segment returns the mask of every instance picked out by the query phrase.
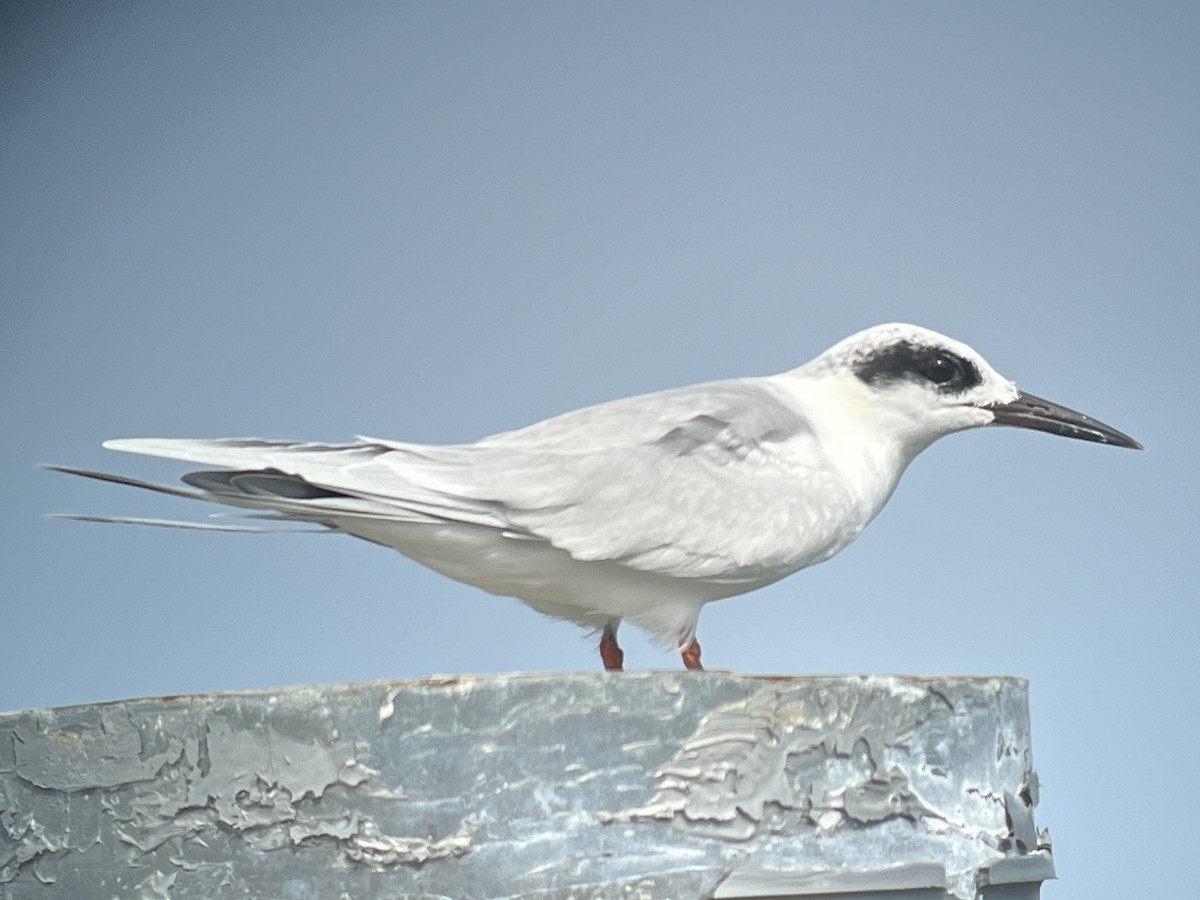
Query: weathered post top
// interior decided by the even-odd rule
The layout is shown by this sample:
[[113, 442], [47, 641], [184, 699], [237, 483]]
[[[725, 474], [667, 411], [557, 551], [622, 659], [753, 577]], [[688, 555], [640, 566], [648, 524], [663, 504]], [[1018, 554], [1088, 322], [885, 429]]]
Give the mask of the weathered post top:
[[520, 897], [807, 898], [1034, 898], [1053, 870], [1047, 838], [1033, 825], [1038, 783], [1032, 764], [1026, 683], [1014, 678], [921, 678], [886, 676], [752, 677], [723, 673], [644, 672], [466, 676], [136, 700], [0, 714], [0, 894], [6, 898], [270, 898]]

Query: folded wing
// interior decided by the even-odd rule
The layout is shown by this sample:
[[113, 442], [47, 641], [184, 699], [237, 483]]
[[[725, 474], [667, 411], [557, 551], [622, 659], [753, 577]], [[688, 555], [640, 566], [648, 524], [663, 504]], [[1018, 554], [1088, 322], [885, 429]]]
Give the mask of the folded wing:
[[[836, 485], [819, 485], [825, 468], [812, 464], [820, 449], [807, 419], [786, 404], [766, 379], [742, 379], [678, 389], [582, 409], [524, 428], [463, 445], [426, 445], [369, 439], [348, 445], [255, 440], [124, 439], [106, 442], [108, 448], [223, 467], [189, 474], [183, 479], [194, 491], [156, 486], [98, 473], [77, 472], [321, 524], [343, 531], [354, 517], [407, 525], [424, 523], [481, 526], [514, 538], [545, 541], [581, 560], [612, 560], [634, 568], [676, 576], [751, 582], [778, 568], [808, 563], [798, 558], [796, 530], [812, 534], [812, 554], [832, 539], [823, 525], [831, 510], [812, 510], [805, 497], [835, 496]], [[772, 520], [761, 521], [762, 510], [772, 510]]]

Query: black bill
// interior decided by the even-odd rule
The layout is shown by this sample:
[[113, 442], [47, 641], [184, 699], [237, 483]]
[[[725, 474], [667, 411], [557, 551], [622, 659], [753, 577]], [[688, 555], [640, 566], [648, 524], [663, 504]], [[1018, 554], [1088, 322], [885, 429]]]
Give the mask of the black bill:
[[1007, 425], [1036, 430], [1078, 439], [1134, 449], [1143, 449], [1141, 444], [1127, 435], [1103, 423], [1076, 411], [1027, 393], [1021, 392], [1015, 401], [988, 407], [995, 414], [995, 424]]

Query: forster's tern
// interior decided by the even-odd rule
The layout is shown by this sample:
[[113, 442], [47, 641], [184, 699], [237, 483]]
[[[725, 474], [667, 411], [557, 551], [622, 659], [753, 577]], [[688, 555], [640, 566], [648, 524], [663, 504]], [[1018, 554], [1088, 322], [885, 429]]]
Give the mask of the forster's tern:
[[[515, 596], [542, 613], [598, 630], [603, 664], [612, 671], [623, 667], [616, 628], [625, 619], [678, 648], [687, 668], [701, 668], [696, 626], [704, 603], [757, 589], [831, 557], [851, 543], [886, 504], [908, 464], [935, 440], [952, 432], [993, 424], [1018, 426], [1115, 446], [1141, 449], [1133, 438], [1082, 414], [1020, 391], [967, 345], [920, 327], [889, 323], [854, 334], [797, 369], [776, 375], [715, 381], [594, 405], [469, 444], [430, 445], [364, 438], [348, 445], [242, 439], [122, 439], [105, 442], [106, 448], [221, 467], [185, 474], [182, 489], [94, 471], [50, 465], [50, 469], [258, 511], [260, 516], [311, 523], [393, 548], [442, 574], [496, 594]], [[270, 529], [80, 515], [93, 520], [249, 531]]]

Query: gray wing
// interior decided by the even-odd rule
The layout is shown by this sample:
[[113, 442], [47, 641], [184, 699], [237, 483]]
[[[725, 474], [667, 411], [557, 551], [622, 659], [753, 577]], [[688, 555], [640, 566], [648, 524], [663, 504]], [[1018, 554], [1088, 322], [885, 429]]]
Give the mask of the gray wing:
[[685, 577], [754, 581], [771, 572], [794, 565], [798, 554], [807, 554], [806, 536], [823, 543], [809, 499], [827, 476], [816, 463], [820, 450], [808, 420], [782, 400], [765, 379], [749, 379], [691, 387], [583, 410], [481, 443], [520, 460], [525, 468], [521, 478], [504, 478], [514, 470], [507, 465], [476, 470], [487, 477], [511, 524], [546, 539], [580, 559], [618, 561], [635, 568]]
[[768, 379], [741, 379], [677, 389], [593, 406], [466, 445], [436, 446], [374, 440], [344, 446], [246, 440], [204, 441], [141, 439], [107, 442], [110, 448], [253, 471], [192, 473], [186, 480], [217, 501], [280, 511], [286, 517], [326, 522], [350, 514], [406, 522], [453, 522], [495, 528], [515, 538], [544, 540], [582, 560], [613, 560], [638, 569], [686, 577], [750, 580], [796, 563], [830, 541], [822, 516], [809, 502], [814, 490], [835, 491], [822, 467], [812, 463], [819, 449], [807, 419], [786, 403]]

